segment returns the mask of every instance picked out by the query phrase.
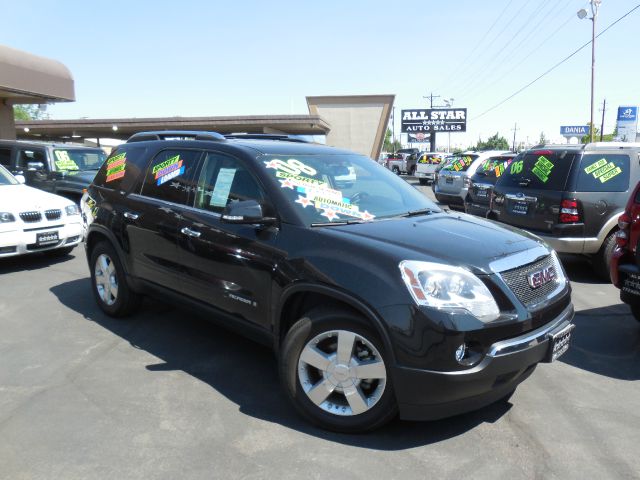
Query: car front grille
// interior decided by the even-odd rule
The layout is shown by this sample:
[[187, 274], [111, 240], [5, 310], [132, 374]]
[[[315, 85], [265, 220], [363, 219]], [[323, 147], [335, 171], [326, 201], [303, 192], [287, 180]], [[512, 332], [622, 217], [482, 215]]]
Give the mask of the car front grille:
[[20, 217], [24, 222], [31, 223], [40, 221], [42, 219], [42, 215], [41, 212], [37, 211], [30, 211], [28, 212], [21, 212], [19, 215]]
[[[523, 304], [528, 307], [540, 303], [548, 298], [558, 286], [558, 276], [562, 272], [558, 272], [554, 261], [550, 254], [542, 259], [532, 263], [514, 269], [501, 272], [500, 275], [510, 289]], [[530, 286], [528, 282], [528, 275], [535, 272], [549, 267], [554, 267], [556, 278], [549, 282], [535, 289]]]
[[60, 209], [51, 209], [45, 211], [45, 215], [48, 220], [57, 220], [61, 218], [62, 213]]

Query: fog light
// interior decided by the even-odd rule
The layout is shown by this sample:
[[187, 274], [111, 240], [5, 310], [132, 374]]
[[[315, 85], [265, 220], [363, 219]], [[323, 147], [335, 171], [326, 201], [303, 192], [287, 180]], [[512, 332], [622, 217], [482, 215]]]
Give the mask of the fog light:
[[456, 350], [455, 353], [455, 357], [458, 363], [463, 363], [466, 354], [467, 348], [465, 344], [461, 344]]

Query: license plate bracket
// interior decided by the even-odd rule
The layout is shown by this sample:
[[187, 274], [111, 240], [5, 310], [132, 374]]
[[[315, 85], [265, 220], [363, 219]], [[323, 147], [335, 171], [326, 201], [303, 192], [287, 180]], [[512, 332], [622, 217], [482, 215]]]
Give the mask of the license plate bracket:
[[549, 339], [549, 348], [546, 356], [544, 360], [545, 363], [550, 363], [556, 360], [565, 353], [569, 348], [572, 332], [575, 328], [575, 324], [569, 324], [557, 332], [550, 333], [548, 337]]
[[630, 273], [625, 276], [621, 290], [626, 293], [636, 296], [640, 296], [640, 275], [634, 273]]
[[49, 232], [42, 232], [36, 234], [36, 246], [48, 246], [57, 244], [59, 241], [59, 231], [51, 231]]

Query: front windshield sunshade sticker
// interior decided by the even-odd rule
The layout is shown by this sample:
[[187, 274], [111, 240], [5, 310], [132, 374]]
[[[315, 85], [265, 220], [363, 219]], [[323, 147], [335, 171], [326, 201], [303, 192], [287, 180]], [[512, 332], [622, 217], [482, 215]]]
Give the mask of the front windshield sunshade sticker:
[[318, 173], [315, 169], [295, 159], [290, 159], [285, 162], [285, 161], [277, 159], [272, 160], [263, 162], [268, 169], [273, 169], [287, 173], [291, 175], [296, 176], [303, 174], [311, 176], [314, 176]]
[[116, 155], [107, 160], [106, 171], [106, 182], [110, 182], [117, 179], [121, 178], [125, 175], [126, 163], [126, 153], [122, 153], [117, 155]]
[[79, 170], [78, 166], [69, 156], [67, 150], [55, 150], [55, 164], [58, 170]]
[[358, 206], [351, 204], [348, 198], [343, 198], [342, 201], [337, 201], [325, 198], [316, 198], [314, 201], [314, 208], [324, 210], [321, 214], [331, 221], [340, 215], [344, 215], [361, 219], [367, 221], [373, 220], [376, 217], [367, 211], [361, 212]]
[[174, 156], [153, 167], [152, 172], [157, 181], [157, 185], [159, 186], [174, 178], [184, 174], [185, 168], [179, 154]]
[[604, 157], [584, 169], [585, 173], [592, 174], [594, 178], [599, 179], [602, 184], [616, 176], [622, 172], [621, 168], [616, 166], [613, 162], [608, 162]]
[[237, 170], [233, 168], [220, 168], [211, 198], [210, 203], [211, 206], [220, 207], [225, 207], [229, 197], [229, 193]]
[[540, 156], [537, 160], [531, 172], [535, 175], [544, 183], [548, 181], [551, 171], [554, 167], [553, 163], [551, 163], [545, 156]]

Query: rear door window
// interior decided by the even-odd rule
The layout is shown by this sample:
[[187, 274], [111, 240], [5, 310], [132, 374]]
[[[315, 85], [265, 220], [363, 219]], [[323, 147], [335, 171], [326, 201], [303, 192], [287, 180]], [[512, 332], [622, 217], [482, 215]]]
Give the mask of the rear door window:
[[170, 149], [162, 151], [155, 156], [147, 169], [142, 189], [142, 195], [186, 206], [189, 202], [190, 194], [196, 191], [196, 186], [193, 179], [194, 173], [198, 166], [198, 161], [201, 156], [201, 151], [197, 150], [177, 149]]
[[531, 189], [563, 191], [574, 159], [576, 154], [566, 151], [560, 151], [544, 150], [529, 152], [519, 159], [514, 159], [497, 181], [498, 185], [512, 187], [527, 187]]
[[618, 154], [585, 154], [582, 158], [579, 170], [576, 190], [583, 192], [625, 192], [629, 187], [629, 177], [630, 159], [628, 155]]
[[449, 164], [445, 165], [442, 169], [444, 171], [460, 172], [465, 171], [470, 167], [474, 160], [478, 158], [478, 155], [462, 155], [454, 158]]
[[134, 144], [126, 144], [117, 147], [106, 160], [102, 162], [102, 166], [96, 175], [93, 183], [99, 186], [115, 190], [129, 192], [135, 186], [139, 189], [139, 184], [142, 174], [145, 170], [148, 159], [146, 154], [147, 147]]
[[16, 163], [18, 167], [27, 168], [28, 164], [33, 162], [38, 163], [42, 163], [45, 170], [49, 170], [49, 166], [46, 159], [46, 155], [44, 150], [34, 149], [21, 149], [18, 153], [18, 158]]

